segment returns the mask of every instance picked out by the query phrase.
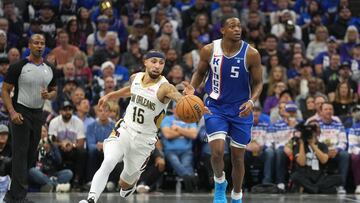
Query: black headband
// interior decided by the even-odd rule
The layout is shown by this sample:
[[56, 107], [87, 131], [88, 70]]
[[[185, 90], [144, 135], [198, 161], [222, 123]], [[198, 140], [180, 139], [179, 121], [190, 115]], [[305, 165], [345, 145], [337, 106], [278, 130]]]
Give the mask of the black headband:
[[164, 59], [165, 61], [165, 55], [161, 52], [155, 51], [151, 51], [153, 52], [149, 52], [145, 55], [145, 59], [154, 58], [152, 57]]

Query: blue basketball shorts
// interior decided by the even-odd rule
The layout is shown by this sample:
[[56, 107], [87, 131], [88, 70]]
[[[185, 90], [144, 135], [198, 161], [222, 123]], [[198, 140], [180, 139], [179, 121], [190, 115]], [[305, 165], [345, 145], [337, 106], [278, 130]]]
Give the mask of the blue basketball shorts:
[[216, 136], [220, 134], [224, 134], [231, 138], [231, 144], [237, 147], [244, 147], [250, 142], [251, 138], [251, 130], [253, 123], [253, 117], [252, 113], [246, 117], [239, 117], [240, 110], [239, 109], [242, 103], [228, 104], [219, 104], [211, 99], [206, 100], [206, 104], [212, 114], [206, 114], [204, 115], [206, 131], [209, 141], [213, 140]]

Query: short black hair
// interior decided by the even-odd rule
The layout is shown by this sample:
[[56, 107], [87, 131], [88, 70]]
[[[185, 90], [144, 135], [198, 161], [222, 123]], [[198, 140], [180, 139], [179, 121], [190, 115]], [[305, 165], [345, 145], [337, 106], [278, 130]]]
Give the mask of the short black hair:
[[221, 18], [220, 25], [222, 29], [225, 25], [228, 19], [233, 18], [237, 18], [237, 16], [228, 14], [226, 15], [225, 15]]
[[278, 43], [278, 37], [276, 35], [272, 34], [269, 34], [265, 36], [264, 41], [265, 41], [270, 38], [272, 38], [276, 40]]

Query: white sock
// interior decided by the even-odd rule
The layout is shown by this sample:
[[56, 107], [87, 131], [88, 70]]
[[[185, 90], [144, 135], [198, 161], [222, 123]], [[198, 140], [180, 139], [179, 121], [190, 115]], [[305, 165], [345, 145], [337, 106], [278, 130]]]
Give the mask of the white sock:
[[102, 193], [106, 186], [108, 179], [109, 176], [111, 172], [114, 168], [116, 165], [118, 163], [110, 159], [109, 160], [105, 159], [102, 164], [101, 166], [95, 174], [93, 178], [88, 198], [94, 197], [95, 195], [95, 201], [96, 203], [99, 198], [101, 193]]
[[239, 193], [234, 192], [234, 191], [233, 189], [231, 193], [231, 197], [233, 200], [237, 200], [242, 199], [243, 193], [242, 195], [242, 191]]
[[219, 177], [214, 176], [214, 180], [216, 183], [220, 183], [220, 184], [224, 182], [226, 180], [225, 177], [225, 173], [223, 170], [222, 175], [222, 176], [218, 178]]

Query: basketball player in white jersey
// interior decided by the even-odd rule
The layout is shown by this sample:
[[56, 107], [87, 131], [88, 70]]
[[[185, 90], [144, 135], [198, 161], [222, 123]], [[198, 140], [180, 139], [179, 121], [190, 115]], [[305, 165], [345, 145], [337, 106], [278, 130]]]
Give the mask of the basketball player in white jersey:
[[137, 181], [145, 167], [148, 159], [155, 146], [158, 139], [157, 134], [162, 120], [165, 114], [170, 99], [176, 102], [183, 97], [174, 86], [169, 83], [161, 74], [163, 70], [165, 62], [165, 56], [161, 51], [152, 50], [147, 53], [144, 60], [145, 72], [140, 72], [131, 76], [130, 81], [130, 85], [102, 97], [98, 102], [99, 107], [103, 107], [105, 103], [109, 100], [128, 97], [132, 97], [127, 108], [124, 118], [119, 120], [109, 137], [104, 142], [104, 160], [101, 166], [95, 174], [93, 178], [89, 194], [87, 200], [82, 200], [78, 203], [96, 203], [105, 187], [110, 173], [118, 162], [124, 161], [124, 168], [120, 176], [120, 197], [126, 197], [132, 194], [135, 190]]

